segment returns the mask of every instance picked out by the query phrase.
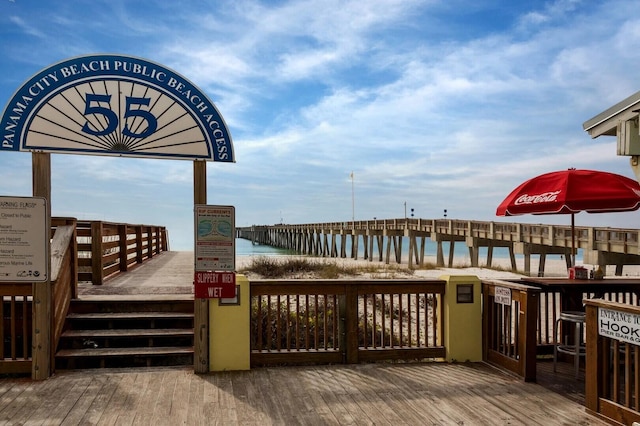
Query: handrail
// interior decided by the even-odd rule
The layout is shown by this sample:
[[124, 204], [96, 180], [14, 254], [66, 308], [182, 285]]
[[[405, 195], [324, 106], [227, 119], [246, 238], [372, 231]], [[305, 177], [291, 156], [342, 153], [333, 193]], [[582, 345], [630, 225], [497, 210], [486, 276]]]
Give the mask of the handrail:
[[637, 336], [640, 319], [640, 307], [621, 303], [593, 299], [589, 299], [585, 301], [586, 311], [586, 360], [585, 383], [585, 403], [587, 410], [608, 418], [620, 424], [630, 424], [640, 421], [640, 348]]
[[53, 300], [52, 347], [52, 366], [54, 353], [61, 335], [71, 300], [77, 296], [78, 291], [77, 286], [78, 282], [77, 275], [77, 257], [76, 220], [72, 218], [52, 218], [52, 226], [54, 232], [51, 244], [51, 280]]
[[168, 238], [166, 228], [162, 226], [148, 225], [139, 225], [98, 221], [78, 221], [77, 226], [79, 269], [79, 281], [90, 281], [95, 285], [102, 285], [104, 281], [141, 264], [155, 255], [168, 250]]

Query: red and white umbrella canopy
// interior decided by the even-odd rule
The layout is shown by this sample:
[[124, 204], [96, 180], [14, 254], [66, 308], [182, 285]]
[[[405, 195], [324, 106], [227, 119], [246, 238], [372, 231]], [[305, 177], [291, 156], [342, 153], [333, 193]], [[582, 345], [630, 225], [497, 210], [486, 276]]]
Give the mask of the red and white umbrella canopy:
[[537, 176], [523, 183], [511, 192], [498, 207], [496, 211], [496, 216], [508, 216], [528, 214], [571, 214], [572, 240], [572, 265], [575, 265], [575, 235], [574, 214], [583, 211], [590, 213], [598, 213], [632, 211], [637, 210], [640, 206], [640, 184], [636, 181], [617, 174], [600, 171], [570, 169], [561, 171], [552, 172]]
[[511, 192], [497, 208], [496, 215], [501, 216], [509, 216], [527, 214], [570, 214], [585, 211], [592, 213], [630, 211], [637, 210], [640, 206], [640, 184], [636, 181], [617, 174], [600, 171], [570, 169], [561, 171], [552, 172], [537, 176], [523, 183]]

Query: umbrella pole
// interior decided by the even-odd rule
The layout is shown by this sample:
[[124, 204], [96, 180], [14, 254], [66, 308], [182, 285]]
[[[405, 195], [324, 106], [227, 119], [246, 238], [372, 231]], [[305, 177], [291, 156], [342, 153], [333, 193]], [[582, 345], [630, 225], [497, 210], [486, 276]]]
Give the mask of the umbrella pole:
[[571, 212], [571, 223], [572, 243], [571, 262], [571, 266], [574, 267], [575, 265], [575, 236], [575, 214]]

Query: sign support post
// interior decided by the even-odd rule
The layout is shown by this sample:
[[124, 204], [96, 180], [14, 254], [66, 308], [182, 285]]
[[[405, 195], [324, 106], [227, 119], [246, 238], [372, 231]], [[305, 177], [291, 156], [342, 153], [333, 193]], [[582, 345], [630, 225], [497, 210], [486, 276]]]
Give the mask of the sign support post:
[[[52, 291], [49, 273], [50, 269], [50, 256], [46, 260], [48, 265], [46, 282], [33, 282], [33, 315], [32, 354], [32, 380], [46, 380], [51, 374], [51, 366], [54, 355], [51, 341], [52, 305]], [[32, 156], [32, 191], [34, 197], [43, 197], [46, 202], [46, 221], [45, 232], [47, 232], [46, 240], [48, 244], [51, 225], [50, 209], [51, 205], [51, 168], [50, 153], [34, 152]]]
[[[194, 369], [195, 373], [205, 373], [209, 372], [209, 300], [202, 298], [194, 298]], [[206, 204], [207, 200], [206, 169], [207, 162], [194, 160], [194, 206], [200, 204]]]

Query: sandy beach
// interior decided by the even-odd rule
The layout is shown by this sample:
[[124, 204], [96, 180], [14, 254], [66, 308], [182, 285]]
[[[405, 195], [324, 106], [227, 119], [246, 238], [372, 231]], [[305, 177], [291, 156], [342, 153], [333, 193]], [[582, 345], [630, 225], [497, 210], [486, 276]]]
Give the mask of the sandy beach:
[[[413, 272], [409, 271], [407, 260], [400, 264], [393, 262], [388, 265], [383, 262], [360, 259], [319, 257], [311, 256], [279, 256], [270, 256], [268, 257], [281, 259], [292, 258], [305, 258], [317, 262], [331, 263], [344, 267], [360, 267], [369, 271], [373, 267], [377, 268], [377, 272], [363, 272], [362, 278], [403, 278], [407, 277], [420, 278], [437, 278], [443, 275], [475, 275], [482, 279], [516, 279], [524, 276], [524, 258], [517, 258], [516, 262], [518, 273], [511, 272], [510, 260], [506, 258], [494, 258], [491, 269], [484, 266], [478, 267], [469, 267], [470, 261], [463, 259], [454, 264], [454, 268], [445, 267], [432, 269], [414, 268]], [[547, 259], [545, 265], [545, 277], [567, 277], [568, 275], [565, 261], [561, 259]], [[238, 255], [236, 259], [236, 270], [241, 271], [250, 266], [253, 260], [262, 255]], [[640, 276], [640, 265], [625, 265], [622, 276], [635, 277]], [[531, 276], [538, 276], [539, 257], [531, 256]], [[615, 266], [609, 265], [604, 275], [612, 278], [615, 274]], [[436, 265], [436, 256], [425, 256], [425, 264]], [[590, 271], [595, 266], [578, 263], [577, 266], [583, 266]], [[485, 263], [481, 258], [480, 265]]]

